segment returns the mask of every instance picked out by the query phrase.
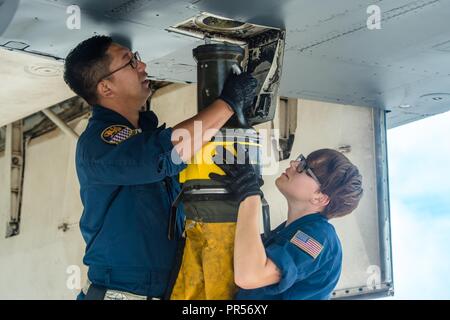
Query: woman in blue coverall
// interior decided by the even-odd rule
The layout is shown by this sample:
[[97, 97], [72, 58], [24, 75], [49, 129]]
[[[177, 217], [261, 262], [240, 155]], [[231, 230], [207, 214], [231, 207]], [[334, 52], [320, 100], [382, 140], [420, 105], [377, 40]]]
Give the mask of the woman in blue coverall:
[[[327, 220], [349, 214], [356, 208], [363, 194], [362, 178], [356, 166], [340, 152], [330, 149], [322, 149], [313, 152], [306, 158], [302, 155], [298, 156], [276, 180], [276, 186], [288, 202], [288, 211], [287, 220], [270, 233], [267, 239], [262, 239], [259, 231], [261, 200], [262, 192], [253, 166], [249, 164], [247, 154], [245, 164], [220, 164], [217, 157], [216, 162], [226, 175], [210, 174], [211, 178], [225, 183], [240, 202], [235, 238], [234, 259], [235, 282], [240, 288], [235, 299], [280, 299], [285, 300], [312, 299], [316, 300], [329, 299], [340, 277], [342, 262], [342, 248], [335, 229]], [[246, 152], [236, 144], [238, 159]], [[233, 155], [226, 155], [224, 159], [233, 159]]]

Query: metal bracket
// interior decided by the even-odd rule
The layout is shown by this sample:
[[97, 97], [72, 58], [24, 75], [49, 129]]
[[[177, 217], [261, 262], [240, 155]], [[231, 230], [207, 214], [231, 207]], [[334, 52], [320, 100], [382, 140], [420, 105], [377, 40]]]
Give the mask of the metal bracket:
[[20, 228], [21, 207], [24, 166], [24, 150], [23, 127], [22, 119], [6, 126], [5, 149], [5, 183], [7, 192], [5, 194], [4, 210], [7, 217], [6, 238], [19, 234]]
[[66, 134], [72, 138], [75, 142], [78, 140], [79, 136], [73, 129], [69, 126], [49, 108], [41, 110], [57, 127], [58, 127]]
[[[297, 120], [298, 106], [299, 100], [295, 98], [280, 98], [278, 108], [278, 126], [275, 125], [273, 120], [271, 126], [273, 131], [276, 126], [280, 129], [278, 140], [275, 147], [278, 153], [277, 161], [281, 161], [290, 158], [291, 153], [295, 137], [295, 133], [297, 128]], [[274, 139], [274, 136], [271, 137]]]

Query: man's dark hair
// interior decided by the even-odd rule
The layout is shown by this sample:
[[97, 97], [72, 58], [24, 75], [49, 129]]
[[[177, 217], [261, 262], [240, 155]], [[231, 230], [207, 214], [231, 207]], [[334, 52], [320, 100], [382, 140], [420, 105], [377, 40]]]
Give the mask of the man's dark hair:
[[112, 42], [112, 38], [107, 36], [102, 36], [96, 35], [82, 42], [72, 49], [65, 59], [64, 80], [73, 91], [84, 99], [90, 104], [98, 103], [96, 91], [97, 84], [101, 77], [109, 72], [110, 57], [106, 53]]
[[358, 205], [363, 193], [362, 182], [362, 178], [357, 167], [351, 163], [349, 159], [341, 153], [335, 150], [329, 149], [320, 149], [309, 154], [307, 158], [307, 162], [310, 167], [321, 183], [321, 192], [325, 194], [330, 198], [330, 202], [321, 213], [329, 219], [344, 216], [352, 212]]

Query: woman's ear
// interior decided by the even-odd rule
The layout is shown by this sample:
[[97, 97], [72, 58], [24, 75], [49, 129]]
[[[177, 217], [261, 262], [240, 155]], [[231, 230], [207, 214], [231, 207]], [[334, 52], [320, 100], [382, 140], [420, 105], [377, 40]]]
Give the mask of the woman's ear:
[[318, 191], [314, 197], [313, 200], [315, 205], [319, 206], [320, 207], [325, 207], [329, 204], [330, 200], [329, 196], [328, 196], [325, 194]]
[[330, 199], [328, 195], [321, 193], [320, 194], [320, 201], [321, 203], [324, 207], [328, 205], [330, 201]]

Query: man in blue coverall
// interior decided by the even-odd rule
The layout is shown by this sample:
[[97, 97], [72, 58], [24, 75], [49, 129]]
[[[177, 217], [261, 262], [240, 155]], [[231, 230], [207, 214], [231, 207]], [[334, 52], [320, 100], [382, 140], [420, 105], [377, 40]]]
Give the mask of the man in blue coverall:
[[[275, 181], [277, 187], [286, 199], [288, 206], [287, 220], [271, 232], [267, 239], [262, 239], [259, 232], [261, 200], [262, 193], [258, 179], [253, 167], [247, 160], [233, 163], [217, 163], [227, 175], [210, 174], [211, 178], [223, 182], [240, 203], [235, 237], [234, 258], [235, 283], [241, 288], [235, 298], [244, 299], [297, 300], [301, 299], [316, 300], [329, 299], [340, 277], [342, 262], [342, 251], [340, 242], [334, 227], [327, 220], [344, 216], [352, 212], [358, 205], [363, 193], [361, 176], [357, 168], [340, 152], [330, 149], [321, 149], [311, 153], [306, 159], [302, 154], [291, 162], [289, 167]], [[245, 159], [245, 151], [237, 146], [238, 159]], [[233, 159], [233, 155], [229, 154], [223, 159]]]
[[[71, 89], [94, 107], [86, 129], [79, 138], [76, 151], [76, 169], [80, 184], [80, 194], [84, 209], [80, 222], [80, 229], [87, 246], [83, 261], [88, 267], [88, 282], [77, 299], [162, 299], [170, 287], [171, 271], [175, 264], [177, 241], [169, 241], [167, 235], [169, 216], [171, 203], [180, 190], [177, 176], [194, 153], [210, 140], [231, 116], [244, 117], [245, 109], [250, 106], [255, 94], [257, 81], [247, 73], [229, 76], [219, 98], [195, 116], [171, 128], [158, 127], [158, 119], [152, 111], [140, 112], [151, 93], [146, 71], [146, 64], [142, 62], [137, 52], [133, 53], [127, 48], [115, 43], [108, 36], [94, 36], [78, 44], [68, 55], [65, 62], [64, 79]], [[194, 134], [194, 121], [202, 121], [202, 132]], [[182, 229], [183, 215], [181, 211], [177, 222], [178, 238]]]

